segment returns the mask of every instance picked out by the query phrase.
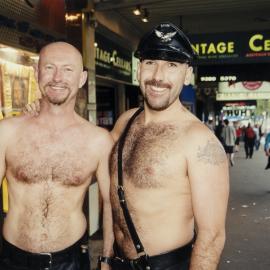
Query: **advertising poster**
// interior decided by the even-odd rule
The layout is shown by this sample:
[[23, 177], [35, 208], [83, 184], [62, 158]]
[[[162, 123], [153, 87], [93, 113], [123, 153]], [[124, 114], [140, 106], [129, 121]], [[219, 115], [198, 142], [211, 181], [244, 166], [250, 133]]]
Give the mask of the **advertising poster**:
[[3, 117], [3, 113], [2, 112], [3, 108], [2, 99], [3, 93], [2, 78], [2, 69], [0, 64], [0, 121]]
[[29, 103], [40, 97], [40, 93], [38, 90], [38, 86], [34, 77], [34, 71], [32, 67], [25, 66], [8, 62], [2, 62], [1, 68], [2, 72], [1, 96], [2, 98], [1, 100], [2, 112], [5, 117], [10, 116], [16, 115], [20, 114], [24, 106]]
[[11, 86], [11, 92], [12, 106], [12, 110], [15, 111], [21, 111], [21, 109], [27, 104], [28, 98], [29, 80], [30, 79], [17, 76], [14, 76], [10, 75], [10, 78], [9, 78]]

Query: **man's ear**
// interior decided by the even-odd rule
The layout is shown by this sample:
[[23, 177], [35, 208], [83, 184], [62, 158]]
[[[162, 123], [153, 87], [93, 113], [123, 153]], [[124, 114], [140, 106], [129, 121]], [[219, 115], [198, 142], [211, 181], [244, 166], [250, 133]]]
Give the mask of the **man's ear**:
[[80, 76], [79, 87], [80, 88], [84, 85], [87, 79], [88, 73], [87, 75], [87, 71], [83, 71]]
[[184, 85], [189, 85], [190, 84], [193, 71], [193, 67], [191, 66], [189, 66], [186, 72], [184, 83]]
[[137, 67], [137, 75], [136, 73], [137, 77], [138, 82], [140, 82], [140, 72], [141, 66], [141, 62], [138, 62]]

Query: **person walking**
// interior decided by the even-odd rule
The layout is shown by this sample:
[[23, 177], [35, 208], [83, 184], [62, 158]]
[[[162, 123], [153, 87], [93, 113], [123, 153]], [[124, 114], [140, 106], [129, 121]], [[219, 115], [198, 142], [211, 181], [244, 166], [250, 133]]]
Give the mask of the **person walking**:
[[239, 125], [237, 126], [236, 127], [236, 135], [235, 148], [235, 152], [239, 152], [240, 146], [240, 142], [242, 135], [242, 129]]
[[250, 123], [249, 123], [246, 129], [245, 130], [244, 137], [245, 151], [246, 155], [246, 159], [250, 158], [251, 160], [253, 156], [255, 142], [256, 136], [256, 135]]
[[224, 122], [224, 126], [222, 132], [222, 139], [223, 137], [225, 151], [227, 155], [228, 161], [231, 166], [234, 166], [234, 149], [236, 138], [236, 133], [235, 128], [231, 125], [229, 125], [229, 123], [228, 119], [225, 119]]
[[254, 141], [256, 151], [258, 151], [260, 146], [260, 133], [259, 128], [257, 124], [256, 123], [253, 129], [255, 133], [255, 143]]
[[265, 168], [265, 170], [270, 169], [270, 132], [268, 133], [267, 134], [265, 140], [264, 150], [266, 155], [268, 158], [267, 164]]

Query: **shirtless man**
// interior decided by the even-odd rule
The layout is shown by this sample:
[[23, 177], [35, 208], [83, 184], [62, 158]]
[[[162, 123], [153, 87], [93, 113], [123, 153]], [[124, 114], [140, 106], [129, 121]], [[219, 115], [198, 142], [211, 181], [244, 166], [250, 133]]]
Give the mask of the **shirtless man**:
[[[0, 181], [6, 175], [9, 188], [9, 210], [3, 226], [3, 248], [0, 260], [0, 269], [7, 270], [45, 269], [56, 270], [89, 270], [90, 266], [85, 238], [87, 226], [87, 222], [82, 210], [85, 194], [91, 182], [92, 176], [96, 175], [104, 203], [104, 251], [104, 256], [110, 256], [113, 239], [111, 209], [109, 195], [109, 169], [108, 162], [113, 140], [108, 132], [88, 122], [75, 113], [74, 108], [77, 91], [86, 82], [87, 74], [83, 69], [82, 58], [78, 50], [69, 44], [62, 42], [57, 42], [48, 45], [41, 50], [39, 62], [36, 71], [39, 86], [42, 93], [41, 108], [38, 116], [25, 115], [0, 121]], [[103, 270], [109, 267], [103, 264]]]
[[[108, 260], [114, 270], [144, 269], [149, 270], [181, 270], [185, 269], [196, 270], [216, 270], [224, 246], [225, 238], [225, 220], [229, 189], [227, 160], [223, 148], [216, 138], [214, 134], [182, 105], [179, 99], [179, 95], [184, 84], [189, 85], [192, 72], [191, 64], [194, 57], [194, 53], [190, 43], [185, 35], [171, 23], [162, 23], [145, 35], [141, 41], [135, 54], [140, 60], [138, 71], [138, 78], [144, 99], [144, 109], [134, 120], [127, 134], [123, 150], [123, 188], [128, 209], [141, 242], [148, 257], [138, 253], [139, 247], [135, 248], [120, 205], [118, 195], [118, 157], [119, 139], [129, 120], [136, 110], [127, 111], [119, 118], [112, 133], [114, 140], [118, 142], [113, 149], [110, 164], [111, 178], [111, 200], [113, 212], [116, 245], [115, 254], [116, 258]], [[195, 227], [197, 236], [192, 250]]]

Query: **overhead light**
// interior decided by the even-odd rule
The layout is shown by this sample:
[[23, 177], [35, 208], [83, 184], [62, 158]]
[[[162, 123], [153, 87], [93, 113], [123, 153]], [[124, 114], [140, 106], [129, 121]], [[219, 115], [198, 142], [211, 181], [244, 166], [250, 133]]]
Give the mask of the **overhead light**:
[[65, 20], [68, 21], [74, 21], [79, 19], [81, 15], [80, 13], [72, 14], [70, 14], [66, 13], [65, 16]]
[[133, 10], [133, 14], [137, 16], [141, 15], [141, 9], [140, 5], [137, 5], [135, 9]]
[[144, 16], [142, 17], [142, 21], [146, 23], [147, 22], [149, 21], [149, 13], [147, 9], [145, 7], [144, 12]]

